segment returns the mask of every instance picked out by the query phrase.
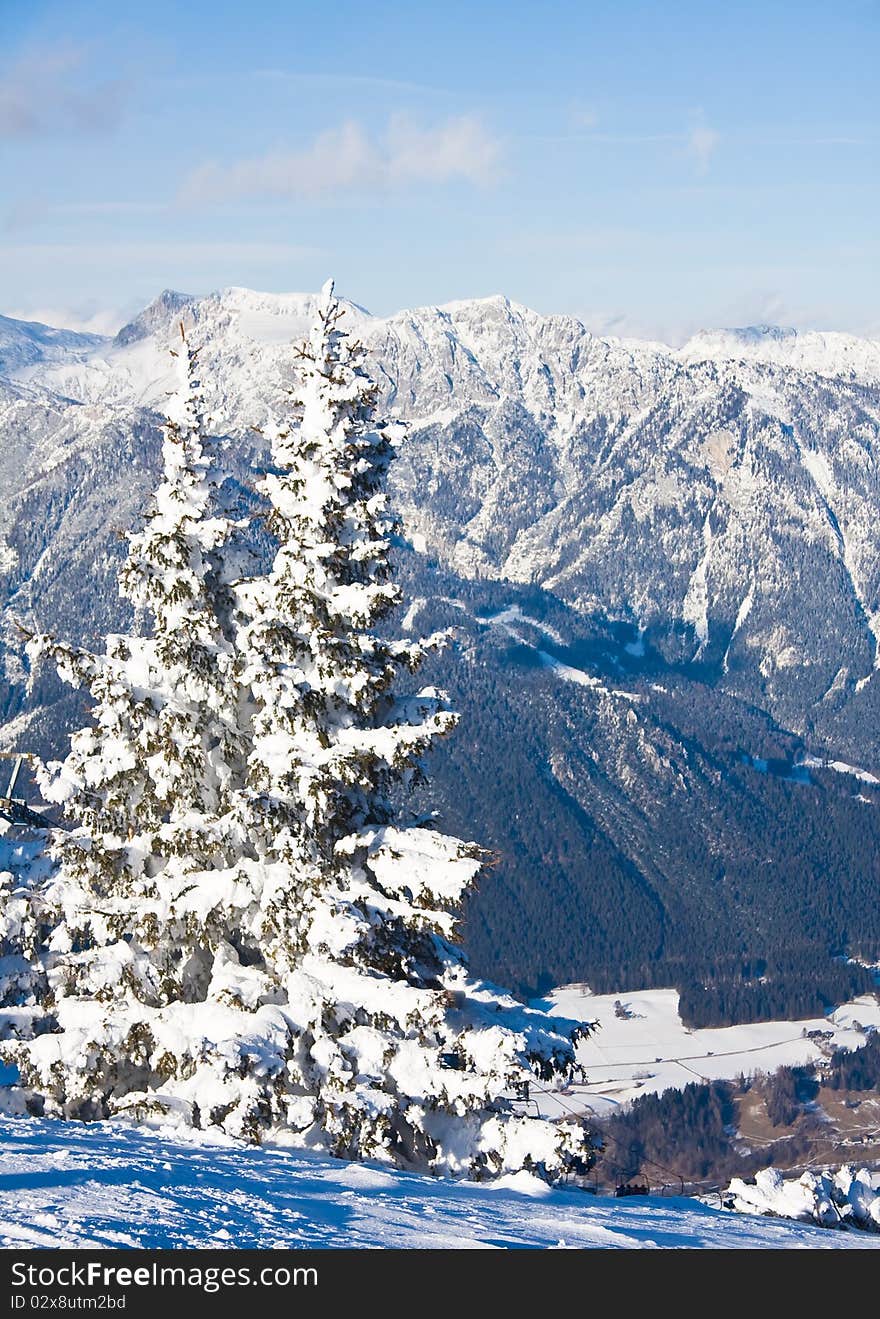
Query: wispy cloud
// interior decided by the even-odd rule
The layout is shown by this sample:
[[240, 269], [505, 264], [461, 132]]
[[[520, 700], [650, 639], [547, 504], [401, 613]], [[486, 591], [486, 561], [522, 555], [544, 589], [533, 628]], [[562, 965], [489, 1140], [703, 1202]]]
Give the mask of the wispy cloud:
[[699, 326], [695, 323], [661, 320], [643, 317], [629, 312], [586, 308], [577, 312], [577, 318], [594, 335], [601, 338], [633, 339], [663, 344], [672, 347], [680, 346]]
[[85, 202], [63, 203], [53, 208], [53, 213], [61, 215], [113, 216], [152, 214], [162, 212], [168, 209], [165, 203], [129, 200], [94, 200]]
[[184, 202], [223, 201], [251, 196], [320, 199], [340, 194], [425, 183], [440, 183], [462, 180], [478, 186], [491, 183], [497, 175], [501, 152], [500, 145], [475, 116], [452, 117], [432, 128], [422, 129], [407, 116], [392, 116], [383, 135], [374, 137], [359, 123], [352, 120], [320, 134], [311, 144], [301, 150], [272, 152], [226, 165], [212, 162], [199, 167], [186, 181], [180, 194]]
[[342, 91], [366, 91], [390, 96], [451, 97], [456, 94], [447, 87], [408, 80], [337, 70], [329, 72], [305, 71], [268, 67], [263, 67], [205, 72], [196, 70], [157, 76], [163, 87], [172, 89], [210, 87], [221, 83], [227, 87], [231, 84], [260, 83], [267, 85], [288, 86], [294, 90], [306, 89]]
[[756, 284], [750, 286], [751, 270], [743, 273], [743, 288], [737, 295], [721, 305], [715, 323], [726, 326], [767, 325], [794, 327], [799, 330], [827, 331], [833, 329], [861, 337], [876, 337], [880, 331], [880, 321], [875, 314], [850, 314], [842, 320], [839, 308], [823, 299], [810, 298], [806, 299], [774, 287], [771, 283], [773, 271], [766, 272], [768, 281], [763, 288]]
[[761, 141], [765, 146], [776, 147], [782, 146], [807, 147], [820, 147], [853, 146], [857, 147], [876, 146], [877, 140], [869, 136], [841, 135], [794, 136], [762, 137]]
[[0, 218], [0, 231], [11, 234], [32, 231], [42, 224], [56, 218], [80, 217], [107, 218], [112, 220], [145, 215], [156, 215], [171, 210], [170, 205], [162, 202], [102, 200], [70, 203], [52, 204], [42, 195], [24, 195], [13, 201], [5, 213]]
[[101, 335], [113, 335], [142, 308], [136, 301], [123, 308], [96, 308], [94, 304], [74, 307], [59, 305], [40, 305], [13, 308], [6, 314], [15, 319], [40, 323], [54, 327]]
[[527, 140], [551, 143], [574, 143], [625, 145], [636, 145], [660, 143], [679, 142], [684, 141], [684, 134], [669, 132], [624, 133], [608, 131], [596, 131], [583, 129], [580, 131], [548, 134], [540, 133], [529, 133], [520, 135]]
[[0, 140], [27, 139], [53, 134], [89, 134], [106, 132], [116, 127], [121, 117], [125, 99], [125, 85], [118, 79], [95, 82], [89, 79], [85, 51], [76, 48], [65, 47], [39, 52], [31, 51], [0, 72]]
[[606, 225], [579, 229], [530, 232], [517, 233], [500, 237], [498, 242], [499, 250], [519, 255], [539, 256], [560, 255], [575, 257], [624, 249], [629, 245], [637, 243], [642, 247], [652, 241], [652, 235], [642, 228], [619, 225]]
[[2, 231], [9, 234], [13, 234], [33, 229], [43, 221], [50, 212], [50, 207], [44, 197], [31, 194], [14, 200], [3, 215], [2, 220]]
[[244, 71], [242, 76], [297, 85], [310, 85], [318, 87], [352, 87], [393, 93], [436, 94], [448, 94], [444, 88], [416, 82], [342, 71], [326, 72], [303, 72], [271, 68]]
[[703, 174], [707, 173], [711, 160], [720, 140], [720, 135], [706, 124], [702, 117], [693, 125], [687, 137], [687, 152], [695, 162], [699, 173]]
[[706, 124], [701, 113], [689, 129], [682, 131], [617, 131], [599, 127], [599, 118], [594, 112], [575, 105], [569, 112], [570, 131], [553, 134], [530, 133], [524, 135], [528, 140], [551, 143], [622, 146], [677, 144], [684, 147], [687, 154], [695, 163], [700, 174], [706, 174], [712, 156], [720, 140], [720, 134]]

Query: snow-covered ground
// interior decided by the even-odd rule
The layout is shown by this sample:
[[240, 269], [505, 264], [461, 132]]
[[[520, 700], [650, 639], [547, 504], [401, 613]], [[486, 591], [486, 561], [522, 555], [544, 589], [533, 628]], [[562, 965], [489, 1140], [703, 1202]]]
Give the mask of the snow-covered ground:
[[844, 775], [849, 775], [872, 786], [880, 786], [880, 778], [870, 772], [841, 761], [825, 759], [811, 755], [806, 755], [800, 763], [808, 769], [813, 768], [825, 768]]
[[526, 1173], [496, 1184], [450, 1183], [300, 1153], [180, 1142], [113, 1124], [82, 1125], [33, 1119], [4, 1119], [0, 1126], [0, 1247], [213, 1247], [558, 1248], [857, 1248], [880, 1246], [880, 1235], [828, 1231], [805, 1224], [739, 1215], [691, 1199], [658, 1197], [618, 1200], [571, 1189], [550, 1189]]
[[[644, 699], [636, 693], [608, 688], [601, 680], [582, 669], [569, 665], [545, 650], [536, 647], [518, 624], [526, 624], [547, 636], [558, 644], [564, 646], [566, 641], [555, 628], [524, 613], [518, 605], [513, 605], [491, 616], [477, 616], [478, 622], [500, 629], [519, 643], [534, 650], [542, 667], [553, 672], [560, 679], [599, 691], [609, 696], [619, 697], [637, 703]], [[640, 636], [639, 646], [630, 645], [623, 648], [633, 654], [644, 654], [644, 647]]]
[[724, 1204], [742, 1213], [767, 1214], [785, 1218], [818, 1223], [827, 1228], [852, 1228], [880, 1233], [880, 1175], [865, 1168], [856, 1170], [846, 1164], [835, 1170], [828, 1169], [822, 1172], [806, 1171], [798, 1178], [786, 1178], [775, 1168], [761, 1169], [752, 1183], [735, 1178], [722, 1196]]
[[[880, 1003], [874, 996], [864, 996], [838, 1008], [827, 1017], [795, 1021], [771, 1021], [722, 1028], [691, 1030], [683, 1025], [678, 1012], [678, 991], [669, 988], [597, 996], [581, 985], [560, 987], [540, 1002], [552, 1012], [570, 1018], [598, 1021], [600, 1028], [578, 1046], [578, 1058], [587, 1070], [588, 1084], [572, 1086], [558, 1096], [534, 1085], [531, 1092], [543, 1113], [556, 1118], [566, 1111], [604, 1113], [640, 1095], [683, 1087], [691, 1081], [724, 1079], [816, 1061], [831, 1044], [856, 1049], [866, 1041], [862, 1027], [880, 1027]], [[629, 1015], [619, 1018], [614, 1009], [618, 1000]], [[808, 1038], [809, 1032], [823, 1032], [822, 1039]]]

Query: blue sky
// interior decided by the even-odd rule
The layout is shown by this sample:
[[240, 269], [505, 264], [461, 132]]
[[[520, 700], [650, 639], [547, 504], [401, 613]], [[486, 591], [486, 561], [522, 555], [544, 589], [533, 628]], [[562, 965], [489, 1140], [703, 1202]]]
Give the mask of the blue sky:
[[384, 3], [167, 0], [0, 0], [0, 312], [110, 328], [166, 286], [197, 292], [234, 284], [279, 291], [315, 288], [332, 272], [342, 293], [376, 312], [499, 292], [541, 310], [575, 313], [596, 330], [680, 339], [696, 328], [763, 321], [880, 334], [878, 239], [880, 107], [876, 84], [880, 8], [874, 0], [740, 4], [629, 2]]

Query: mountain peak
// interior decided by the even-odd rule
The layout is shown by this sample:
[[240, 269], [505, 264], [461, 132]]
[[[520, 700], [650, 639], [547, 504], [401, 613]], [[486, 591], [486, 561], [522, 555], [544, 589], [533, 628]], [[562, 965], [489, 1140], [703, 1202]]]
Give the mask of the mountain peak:
[[116, 347], [124, 347], [147, 337], [158, 329], [166, 325], [186, 307], [196, 301], [195, 296], [170, 289], [165, 289], [132, 320], [120, 329], [113, 341]]

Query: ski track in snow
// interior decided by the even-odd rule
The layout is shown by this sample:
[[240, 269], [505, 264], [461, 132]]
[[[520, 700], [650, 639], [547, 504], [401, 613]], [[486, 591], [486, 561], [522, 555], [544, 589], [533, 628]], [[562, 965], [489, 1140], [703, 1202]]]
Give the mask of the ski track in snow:
[[411, 631], [419, 614], [429, 603], [436, 602], [443, 603], [455, 608], [461, 612], [468, 614], [469, 612], [463, 603], [451, 597], [440, 595], [429, 598], [418, 596], [414, 597], [401, 622], [401, 629], [407, 632]]
[[521, 636], [510, 624], [517, 622], [529, 624], [561, 646], [566, 646], [565, 639], [557, 629], [524, 613], [519, 605], [512, 605], [496, 614], [478, 619], [478, 621], [494, 626], [500, 627], [518, 640], [522, 640]]
[[[833, 760], [806, 753], [802, 758], [791, 763], [787, 773], [773, 771], [777, 777], [783, 781], [808, 786], [814, 786], [814, 781], [810, 774], [810, 770], [821, 769], [828, 770], [843, 776], [847, 776], [874, 787], [880, 786], [880, 777], [868, 771], [839, 760]], [[741, 761], [763, 775], [771, 772], [768, 759], [743, 753]], [[857, 799], [874, 805], [871, 799], [857, 793]]]
[[180, 1141], [113, 1123], [88, 1125], [25, 1118], [0, 1120], [0, 1245], [6, 1248], [96, 1248], [500, 1248], [541, 1247], [654, 1249], [691, 1247], [824, 1249], [880, 1246], [880, 1236], [828, 1231], [800, 1223], [739, 1216], [692, 1199], [652, 1197], [623, 1201], [570, 1189], [550, 1189], [525, 1172], [492, 1184], [454, 1183], [297, 1152]]
[[619, 689], [609, 688], [598, 679], [577, 668], [567, 665], [543, 650], [538, 650], [537, 653], [542, 665], [552, 671], [561, 679], [597, 690], [607, 695], [618, 697], [639, 704], [643, 698], [638, 694]]

